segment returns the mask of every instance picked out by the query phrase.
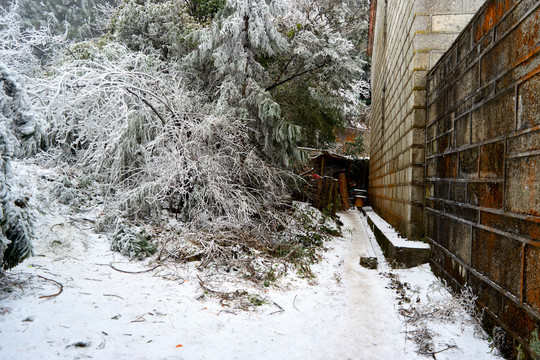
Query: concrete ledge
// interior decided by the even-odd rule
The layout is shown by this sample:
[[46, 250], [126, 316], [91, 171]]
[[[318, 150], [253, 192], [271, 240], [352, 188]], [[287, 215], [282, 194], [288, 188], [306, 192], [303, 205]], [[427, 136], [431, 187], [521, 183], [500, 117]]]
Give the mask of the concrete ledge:
[[374, 234], [385, 256], [393, 268], [407, 268], [414, 267], [429, 261], [430, 255], [430, 248], [429, 244], [417, 241], [411, 241], [406, 239], [400, 238], [398, 234], [393, 227], [380, 217], [369, 207], [363, 207], [368, 219], [368, 223]]

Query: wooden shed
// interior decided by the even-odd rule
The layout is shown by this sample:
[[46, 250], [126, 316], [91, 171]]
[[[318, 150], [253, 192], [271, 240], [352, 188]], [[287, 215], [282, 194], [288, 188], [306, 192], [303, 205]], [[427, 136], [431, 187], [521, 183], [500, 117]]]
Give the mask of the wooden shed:
[[[369, 165], [369, 158], [365, 157], [350, 157], [334, 153], [330, 151], [307, 148], [301, 148], [310, 154], [309, 165], [310, 169], [302, 174], [310, 181], [312, 189], [310, 199], [314, 206], [321, 210], [332, 209], [332, 214], [338, 210], [347, 209], [351, 205], [350, 200], [351, 196], [357, 197], [361, 201], [353, 202], [352, 205], [361, 206], [367, 202], [367, 196]], [[351, 195], [351, 190], [356, 190], [353, 195]]]

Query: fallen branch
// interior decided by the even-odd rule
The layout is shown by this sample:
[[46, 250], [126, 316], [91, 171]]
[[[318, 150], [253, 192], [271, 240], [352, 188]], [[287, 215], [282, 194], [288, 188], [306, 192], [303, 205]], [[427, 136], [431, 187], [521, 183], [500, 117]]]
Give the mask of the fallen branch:
[[52, 282], [59, 286], [59, 290], [60, 289], [58, 293], [50, 295], [42, 296], [39, 297], [40, 299], [45, 298], [50, 298], [55, 297], [59, 295], [63, 292], [63, 285], [59, 282], [55, 280], [44, 277], [40, 275], [37, 275], [38, 277]]
[[157, 265], [152, 268], [146, 270], [131, 272], [133, 271], [128, 271], [119, 269], [115, 267], [111, 264], [108, 265], [113, 269], [119, 272], [131, 274], [135, 274], [146, 273], [154, 270], [160, 266], [162, 265]]
[[222, 309], [224, 310], [220, 310], [218, 313], [218, 315], [222, 313], [222, 312], [229, 313], [235, 315], [235, 312], [232, 310], [226, 309]]

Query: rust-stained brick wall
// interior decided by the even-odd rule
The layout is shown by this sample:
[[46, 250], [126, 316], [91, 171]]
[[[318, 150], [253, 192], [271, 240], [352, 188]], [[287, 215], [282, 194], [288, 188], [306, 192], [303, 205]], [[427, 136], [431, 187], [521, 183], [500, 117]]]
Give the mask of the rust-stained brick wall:
[[373, 108], [371, 120], [370, 177], [369, 199], [375, 211], [404, 235], [415, 240], [424, 237], [423, 215], [426, 113], [426, 81], [428, 72], [450, 46], [481, 5], [484, 0], [372, 0], [371, 5], [370, 38], [370, 53], [372, 57], [372, 100]]
[[427, 236], [433, 243], [432, 263], [440, 275], [450, 280], [454, 286], [470, 285], [478, 296], [478, 305], [487, 307], [486, 325], [492, 328], [499, 326], [509, 335], [502, 346], [506, 356], [517, 359], [519, 353], [540, 360], [540, 0], [488, 0], [450, 48], [428, 75], [427, 96], [425, 228]]

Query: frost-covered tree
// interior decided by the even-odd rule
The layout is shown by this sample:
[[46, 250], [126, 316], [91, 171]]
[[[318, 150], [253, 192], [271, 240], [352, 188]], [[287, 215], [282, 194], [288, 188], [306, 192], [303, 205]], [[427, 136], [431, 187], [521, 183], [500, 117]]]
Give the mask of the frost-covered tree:
[[22, 18], [19, 13], [20, 9], [18, 3], [14, 2], [8, 7], [0, 7], [0, 62], [4, 64], [12, 71], [25, 76], [36, 76], [43, 71], [43, 66], [48, 58], [52, 57], [52, 53], [56, 50], [61, 49], [66, 42], [65, 36], [61, 35], [52, 35], [50, 29], [46, 26], [36, 29], [28, 29], [23, 26]]
[[3, 123], [15, 137], [18, 141], [14, 155], [19, 156], [34, 154], [41, 145], [44, 138], [44, 126], [43, 122], [34, 111], [29, 99], [24, 88], [24, 81], [21, 76], [9, 71], [1, 62], [0, 65], [0, 83], [3, 87], [0, 91], [0, 114]]
[[281, 115], [281, 109], [263, 85], [269, 81], [269, 75], [264, 65], [264, 60], [282, 56], [287, 51], [288, 45], [285, 36], [276, 29], [274, 21], [283, 9], [284, 4], [279, 1], [253, 0], [230, 0], [224, 7], [210, 26], [195, 34], [195, 39], [199, 45], [197, 50], [185, 59], [187, 63], [196, 67], [201, 73], [200, 77], [205, 80], [210, 93], [215, 93], [216, 109], [234, 108], [240, 116], [254, 117], [257, 121], [257, 128], [261, 135], [258, 140], [264, 144], [265, 151], [270, 151], [271, 157], [281, 158], [285, 164], [296, 152], [296, 144], [301, 138], [301, 129], [293, 124], [284, 121]]
[[289, 121], [302, 126], [306, 133], [305, 145], [320, 146], [335, 139], [333, 129], [337, 126], [349, 124], [357, 118], [362, 107], [362, 98], [369, 98], [369, 86], [364, 69], [366, 63], [362, 59], [362, 47], [357, 34], [367, 30], [367, 1], [305, 0], [295, 0], [290, 3], [290, 8], [286, 15], [280, 18], [279, 27], [286, 33], [290, 45], [288, 53], [270, 64], [268, 68], [274, 80], [266, 88], [282, 106], [283, 116]]
[[16, 193], [12, 191], [9, 182], [12, 176], [10, 163], [13, 157], [29, 154], [35, 152], [40, 143], [43, 132], [41, 125], [31, 107], [23, 87], [22, 78], [8, 70], [4, 65], [0, 63], [0, 196], [0, 268], [7, 269], [13, 267], [32, 254], [32, 246], [31, 241], [33, 234], [31, 218], [26, 206], [26, 200]]
[[259, 156], [255, 146], [250, 139], [250, 121], [241, 119], [200, 112], [203, 97], [184, 88], [181, 73], [152, 55], [131, 51], [121, 45], [113, 43], [101, 48], [88, 44], [71, 49], [76, 59], [67, 58], [58, 65], [56, 72], [41, 87], [41, 93], [49, 99], [49, 105], [44, 110], [52, 125], [51, 134], [53, 143], [63, 150], [63, 154], [87, 169], [103, 184], [107, 195], [112, 195], [107, 201], [112, 218], [118, 218], [119, 212], [124, 218], [159, 219], [163, 210], [168, 210], [194, 229], [201, 231], [255, 231], [263, 242], [272, 236], [272, 228], [282, 224], [283, 215], [276, 209], [283, 204], [286, 193], [285, 176]]
[[[175, 62], [191, 50], [191, 44], [185, 37], [194, 30], [200, 28], [200, 24], [190, 15], [185, 2], [176, 0], [125, 0], [115, 11], [107, 27], [109, 33], [116, 41], [121, 42], [134, 51], [150, 52], [155, 51], [164, 59], [170, 59]], [[194, 7], [193, 11], [200, 11], [198, 7]]]
[[22, 20], [22, 26], [26, 29], [32, 28], [37, 29], [44, 27], [50, 28], [51, 32], [56, 35], [62, 34], [66, 33], [68, 37], [76, 41], [80, 41], [100, 36], [101, 34], [99, 30], [96, 26], [99, 22], [99, 18], [103, 15], [102, 8], [117, 6], [121, 0], [48, 0], [44, 1], [28, 0], [13, 0], [12, 3], [16, 3], [20, 7], [18, 11]]
[[[217, 109], [228, 106], [245, 111], [245, 116], [253, 117], [259, 121], [259, 128], [266, 150], [271, 150], [272, 157], [281, 156], [285, 163], [294, 156], [297, 145], [312, 145], [323, 132], [332, 141], [333, 129], [358, 115], [361, 95], [367, 96], [369, 86], [365, 79], [362, 60], [358, 56], [360, 51], [345, 29], [357, 20], [351, 15], [356, 4], [350, 1], [345, 5], [335, 3], [329, 4], [327, 0], [285, 2], [260, 0], [235, 0], [228, 2], [209, 27], [195, 33], [198, 49], [185, 60], [189, 63], [197, 65], [201, 72], [200, 78], [205, 79], [205, 87], [211, 89], [210, 94], [216, 94]], [[366, 18], [362, 18], [362, 26], [367, 26]]]

